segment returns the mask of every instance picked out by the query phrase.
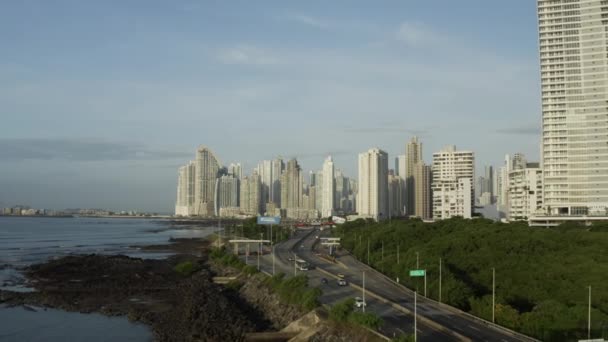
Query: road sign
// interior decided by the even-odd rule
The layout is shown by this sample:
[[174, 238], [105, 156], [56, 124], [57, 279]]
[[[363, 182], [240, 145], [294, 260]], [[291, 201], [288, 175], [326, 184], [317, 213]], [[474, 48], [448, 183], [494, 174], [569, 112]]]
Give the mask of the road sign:
[[412, 277], [421, 277], [425, 276], [425, 270], [410, 270], [409, 275]]
[[267, 216], [258, 216], [257, 219], [257, 224], [262, 225], [276, 225], [280, 224], [281, 217]]

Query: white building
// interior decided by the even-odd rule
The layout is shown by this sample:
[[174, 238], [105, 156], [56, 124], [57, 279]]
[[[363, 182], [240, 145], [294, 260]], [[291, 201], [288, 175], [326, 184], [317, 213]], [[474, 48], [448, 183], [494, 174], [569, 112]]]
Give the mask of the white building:
[[456, 216], [460, 216], [466, 218], [472, 218], [474, 202], [474, 154], [470, 151], [457, 151], [455, 146], [449, 146], [438, 152], [433, 154], [432, 176], [433, 218], [437, 220], [445, 219]]
[[359, 216], [373, 218], [377, 220], [388, 218], [388, 154], [377, 148], [372, 148], [366, 152], [359, 154], [358, 165], [358, 190], [356, 204]]
[[232, 208], [240, 206], [238, 200], [239, 194], [239, 179], [235, 178], [230, 175], [225, 175], [217, 179], [216, 184], [216, 215], [220, 215], [220, 208]]
[[542, 171], [537, 163], [528, 163], [525, 168], [519, 167], [509, 173], [509, 189], [508, 193], [509, 197], [509, 220], [514, 221], [523, 220], [527, 220], [532, 216], [536, 214], [542, 209], [543, 203], [543, 178]]
[[186, 216], [191, 216], [194, 203], [194, 194], [195, 164], [192, 160], [186, 165], [180, 167], [178, 171], [178, 175], [177, 196], [175, 208], [175, 215]]
[[228, 167], [228, 171], [227, 169], [228, 174], [235, 178], [240, 179], [238, 180], [242, 179], [242, 167], [240, 163], [231, 163]]
[[328, 217], [333, 216], [334, 212], [334, 191], [335, 187], [334, 170], [334, 165], [331, 156], [328, 156], [323, 165], [323, 169], [322, 204], [321, 217]]
[[607, 49], [608, 7], [605, 0], [537, 0], [538, 9], [543, 122], [542, 133], [542, 159], [544, 182], [543, 186], [544, 206], [548, 215], [607, 216], [608, 200], [608, 105], [608, 58]]
[[261, 183], [259, 175], [255, 173], [253, 175], [246, 177], [242, 178], [240, 189], [240, 204], [241, 212], [246, 215], [259, 215], [261, 211]]

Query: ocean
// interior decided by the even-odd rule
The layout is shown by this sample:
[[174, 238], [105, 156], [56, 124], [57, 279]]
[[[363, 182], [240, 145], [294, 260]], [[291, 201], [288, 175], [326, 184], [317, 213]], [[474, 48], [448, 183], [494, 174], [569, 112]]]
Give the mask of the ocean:
[[[33, 291], [23, 283], [23, 277], [19, 269], [32, 264], [72, 254], [119, 254], [144, 258], [166, 258], [169, 253], [149, 252], [140, 250], [137, 246], [166, 243], [170, 238], [204, 237], [213, 232], [214, 228], [198, 229], [181, 226], [177, 229], [172, 228], [167, 221], [162, 220], [106, 218], [56, 218], [4, 217], [0, 216], [0, 289], [14, 291]], [[38, 308], [8, 308], [0, 306], [0, 341], [85, 341], [89, 342], [122, 340], [129, 341], [152, 341], [152, 334], [146, 326], [129, 322], [126, 318], [107, 317], [95, 314], [68, 313], [63, 311]], [[112, 331], [111, 335], [103, 334], [107, 331]]]

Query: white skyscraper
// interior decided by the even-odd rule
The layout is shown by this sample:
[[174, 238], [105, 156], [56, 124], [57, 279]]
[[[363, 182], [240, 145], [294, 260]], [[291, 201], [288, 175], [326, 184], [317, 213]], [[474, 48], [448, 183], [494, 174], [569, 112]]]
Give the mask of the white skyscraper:
[[216, 180], [216, 194], [215, 209], [216, 215], [220, 215], [220, 209], [225, 208], [234, 208], [238, 207], [239, 185], [239, 179], [234, 177], [231, 175], [224, 175]]
[[460, 216], [466, 218], [471, 218], [473, 213], [474, 197], [474, 156], [472, 151], [457, 151], [455, 146], [449, 146], [438, 152], [433, 154], [432, 176], [433, 218], [437, 220], [445, 219], [456, 216]]
[[544, 206], [548, 215], [575, 215], [606, 216], [608, 205], [608, 40], [608, 6], [605, 0], [537, 0], [538, 10], [543, 121], [542, 138], [542, 160], [544, 183]]
[[323, 193], [322, 198], [322, 208], [321, 213], [322, 217], [331, 217], [334, 213], [334, 191], [335, 187], [334, 170], [334, 165], [331, 156], [328, 156], [323, 165], [323, 184], [322, 189]]
[[194, 203], [194, 190], [195, 168], [195, 163], [191, 161], [186, 165], [180, 167], [178, 173], [178, 177], [177, 196], [175, 208], [175, 215], [187, 216], [191, 215]]
[[525, 167], [519, 167], [509, 172], [509, 220], [515, 221], [518, 220], [527, 220], [537, 212], [542, 209], [543, 200], [542, 185], [542, 171], [537, 163], [527, 163]]
[[358, 215], [373, 218], [377, 220], [388, 218], [388, 154], [377, 148], [372, 148], [366, 152], [359, 154], [358, 165], [358, 190], [356, 204]]
[[238, 180], [242, 179], [242, 167], [240, 163], [231, 163], [228, 167], [228, 171], [227, 169], [228, 174], [235, 178], [240, 179]]

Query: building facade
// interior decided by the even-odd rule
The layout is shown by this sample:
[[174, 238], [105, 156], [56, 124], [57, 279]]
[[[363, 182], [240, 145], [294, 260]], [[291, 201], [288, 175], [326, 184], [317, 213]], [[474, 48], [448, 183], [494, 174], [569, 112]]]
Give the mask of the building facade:
[[607, 50], [608, 10], [605, 0], [537, 0], [538, 12], [542, 100], [542, 154], [544, 207], [550, 216], [573, 215], [607, 216], [608, 198], [608, 58]]
[[180, 167], [178, 171], [178, 175], [177, 196], [175, 208], [175, 215], [184, 216], [188, 216], [192, 215], [192, 211], [194, 204], [194, 195], [195, 163], [191, 161], [186, 165]]
[[204, 146], [201, 146], [197, 149], [195, 162], [194, 201], [193, 215], [204, 216], [213, 216], [215, 212], [215, 191], [216, 179], [218, 178], [221, 165], [219, 160], [210, 149]]
[[251, 215], [255, 216], [260, 214], [262, 209], [261, 204], [262, 195], [261, 186], [261, 181], [259, 176], [254, 171], [253, 175], [244, 177], [241, 182], [240, 191], [240, 204], [241, 212], [246, 215]]
[[413, 137], [406, 145], [405, 166], [405, 177], [406, 197], [405, 201], [406, 207], [406, 214], [412, 216], [416, 213], [415, 204], [416, 201], [415, 196], [415, 188], [414, 171], [415, 165], [422, 161], [422, 144], [417, 137]]
[[543, 173], [538, 163], [527, 163], [525, 167], [519, 167], [509, 173], [509, 207], [510, 207], [508, 219], [511, 221], [526, 221], [531, 217], [541, 211], [543, 206]]
[[473, 213], [474, 203], [474, 154], [470, 151], [457, 151], [455, 146], [449, 146], [438, 152], [433, 154], [432, 177], [433, 219], [439, 220], [459, 216], [466, 218], [471, 218]]
[[324, 162], [323, 167], [323, 171], [322, 204], [321, 217], [329, 217], [333, 216], [335, 207], [334, 204], [335, 195], [334, 193], [335, 189], [334, 166], [331, 156], [329, 156]]
[[366, 152], [359, 154], [358, 163], [358, 191], [356, 203], [357, 209], [359, 216], [368, 217], [380, 220], [388, 218], [388, 154], [377, 148], [372, 148]]
[[432, 219], [432, 195], [431, 188], [432, 176], [431, 167], [422, 162], [420, 162], [415, 165], [414, 170], [415, 202], [415, 216], [427, 220]]

